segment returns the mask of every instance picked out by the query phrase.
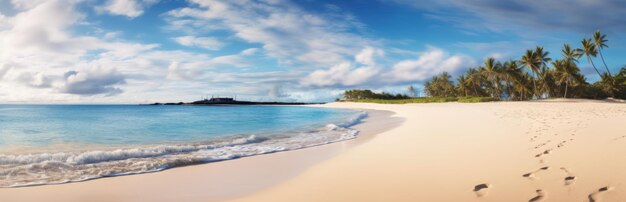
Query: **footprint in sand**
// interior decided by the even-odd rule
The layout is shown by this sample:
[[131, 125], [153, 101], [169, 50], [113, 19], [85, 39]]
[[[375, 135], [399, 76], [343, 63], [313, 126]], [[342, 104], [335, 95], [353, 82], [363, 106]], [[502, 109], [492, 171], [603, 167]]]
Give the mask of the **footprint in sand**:
[[542, 152], [534, 156], [537, 157], [542, 157], [540, 156], [550, 154], [551, 150], [550, 149], [546, 149], [548, 150], [545, 150]]
[[522, 176], [530, 179], [533, 180], [535, 179], [534, 174], [543, 170], [547, 170], [551, 167], [545, 166], [547, 167], [543, 167], [536, 170], [522, 175]]
[[603, 193], [604, 192], [610, 191], [612, 188], [613, 187], [605, 186], [592, 193], [588, 195], [589, 202], [594, 202], [599, 201], [599, 194]]
[[485, 195], [486, 195], [487, 189], [491, 187], [491, 185], [484, 183], [483, 184], [479, 184], [475, 186], [473, 190], [477, 196], [477, 197], [481, 197]]
[[573, 184], [576, 179], [576, 177], [574, 176], [568, 176], [564, 178], [564, 181], [566, 186], [569, 185]]
[[544, 199], [546, 194], [545, 193], [543, 190], [539, 189], [537, 191], [536, 189], [537, 196], [534, 197], [529, 200], [529, 202], [535, 202], [540, 201]]
[[570, 185], [574, 183], [576, 179], [576, 175], [575, 177], [567, 168], [563, 167], [559, 168], [564, 171], [566, 173], [566, 177], [564, 179], [564, 183], [566, 186]]

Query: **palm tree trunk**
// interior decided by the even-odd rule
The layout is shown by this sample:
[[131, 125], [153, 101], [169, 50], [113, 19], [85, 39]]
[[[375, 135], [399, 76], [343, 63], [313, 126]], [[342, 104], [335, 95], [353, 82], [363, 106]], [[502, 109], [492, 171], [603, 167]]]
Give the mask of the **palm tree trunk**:
[[612, 76], [607, 65], [606, 65], [605, 61], [603, 57], [603, 55], [601, 51], [601, 49], [599, 49], [599, 52], [603, 63], [608, 73], [608, 74]]
[[[533, 95], [537, 98], [538, 98], [536, 84], [536, 80], [537, 79], [533, 78], [533, 82], [534, 90]], [[536, 74], [533, 70], [533, 77], [536, 77]]]
[[590, 56], [588, 54], [587, 56], [588, 60], [592, 65], [595, 70], [599, 76], [602, 81], [602, 76], [601, 74], [595, 66], [595, 65], [592, 60]]
[[567, 98], [567, 87], [568, 85], [566, 84], [569, 84], [569, 80], [568, 80], [566, 81], [565, 82], [565, 95], [563, 95], [563, 98]]

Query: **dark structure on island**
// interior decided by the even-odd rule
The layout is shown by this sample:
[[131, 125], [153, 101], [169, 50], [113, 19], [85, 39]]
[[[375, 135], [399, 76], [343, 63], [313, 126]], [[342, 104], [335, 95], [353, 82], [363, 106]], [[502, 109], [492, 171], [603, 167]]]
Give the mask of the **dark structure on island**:
[[297, 105], [320, 104], [325, 104], [323, 103], [316, 103], [294, 102], [264, 102], [242, 101], [238, 101], [231, 97], [212, 97], [209, 99], [204, 99], [192, 102], [186, 103], [182, 102], [174, 103], [154, 103], [149, 105], [191, 105], [208, 106], [231, 105]]

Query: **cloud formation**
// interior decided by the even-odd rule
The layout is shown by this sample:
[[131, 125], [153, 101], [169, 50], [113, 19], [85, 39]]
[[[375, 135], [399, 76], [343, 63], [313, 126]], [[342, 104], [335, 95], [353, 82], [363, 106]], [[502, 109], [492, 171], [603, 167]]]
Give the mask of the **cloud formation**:
[[385, 54], [382, 50], [370, 47], [367, 47], [354, 56], [354, 62], [343, 62], [325, 70], [316, 70], [311, 73], [300, 82], [302, 85], [309, 86], [317, 86], [321, 87], [332, 86], [354, 86], [363, 84], [369, 81], [381, 71], [381, 68], [377, 66], [375, 58], [383, 56]]
[[282, 0], [266, 1], [256, 1], [250, 0], [236, 1], [192, 0], [193, 5], [168, 12], [171, 27], [179, 25], [178, 29], [187, 30], [202, 30], [209, 26], [212, 30], [227, 30], [233, 32], [234, 36], [249, 43], [260, 44], [269, 56], [276, 58], [282, 63], [289, 64], [325, 65], [336, 64], [352, 56], [354, 52], [373, 42], [349, 31], [358, 27], [351, 17], [342, 15], [318, 15], [302, 9], [290, 2]]
[[65, 93], [83, 95], [91, 95], [104, 94], [107, 96], [111, 96], [119, 94], [123, 92], [120, 88], [116, 87], [116, 85], [125, 84], [125, 77], [114, 69], [99, 67], [95, 67], [82, 71], [69, 71], [64, 74], [64, 84], [61, 92]]
[[207, 49], [212, 50], [218, 50], [224, 46], [224, 44], [215, 38], [211, 37], [206, 37], [184, 36], [180, 36], [182, 37], [178, 37], [174, 38], [175, 41], [181, 45], [185, 46], [194, 47], [198, 47]]
[[467, 56], [461, 55], [451, 55], [438, 48], [431, 47], [425, 52], [420, 54], [420, 56], [416, 59], [403, 60], [393, 65], [393, 67], [390, 73], [390, 77], [398, 81], [418, 81], [423, 80], [444, 71], [453, 73], [463, 68], [468, 68], [473, 66], [476, 64], [472, 59]]
[[563, 0], [541, 1], [509, 0], [432, 0], [425, 1], [408, 0], [390, 0], [394, 2], [411, 5], [417, 8], [431, 11], [431, 17], [454, 23], [465, 28], [474, 30], [485, 29], [496, 31], [548, 30], [553, 31], [576, 30], [587, 33], [596, 29], [620, 31], [626, 31], [626, 19], [622, 16], [626, 8], [626, 2], [617, 0]]
[[145, 8], [157, 2], [159, 0], [108, 0], [105, 4], [101, 6], [96, 8], [97, 11], [102, 12], [106, 12], [112, 15], [116, 15], [125, 16], [130, 18], [134, 18], [139, 16], [143, 14]]

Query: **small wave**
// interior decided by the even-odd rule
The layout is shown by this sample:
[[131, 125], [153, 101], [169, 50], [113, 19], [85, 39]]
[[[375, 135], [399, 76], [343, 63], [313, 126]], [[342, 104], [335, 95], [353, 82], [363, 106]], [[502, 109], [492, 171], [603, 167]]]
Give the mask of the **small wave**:
[[358, 123], [368, 115], [364, 112], [360, 112], [346, 122], [338, 124], [329, 124], [318, 130], [280, 136], [260, 136], [256, 135], [240, 136], [200, 143], [147, 146], [143, 147], [93, 151], [48, 153], [11, 155], [0, 155], [0, 187], [15, 187], [74, 182], [106, 177], [159, 171], [173, 167], [220, 161], [276, 152], [285, 151], [326, 144], [356, 138], [358, 134], [357, 130], [347, 128]]

